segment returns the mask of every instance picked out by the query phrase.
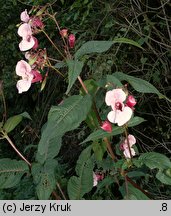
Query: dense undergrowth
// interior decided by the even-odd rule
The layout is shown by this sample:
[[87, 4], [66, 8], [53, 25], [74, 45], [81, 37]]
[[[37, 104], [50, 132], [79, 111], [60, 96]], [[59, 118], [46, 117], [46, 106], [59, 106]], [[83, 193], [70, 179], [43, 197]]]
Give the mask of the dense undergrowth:
[[[73, 53], [80, 48], [83, 43], [90, 40], [101, 40], [110, 41], [116, 38], [129, 38], [141, 45], [143, 49], [127, 44], [118, 43], [106, 52], [92, 55], [90, 58], [84, 57], [85, 66], [81, 75], [83, 80], [92, 79], [96, 81], [103, 80], [104, 76], [119, 72], [146, 80], [152, 84], [164, 95], [170, 98], [171, 86], [171, 75], [170, 71], [171, 61], [171, 31], [170, 27], [171, 21], [170, 13], [171, 5], [170, 1], [166, 1], [158, 0], [154, 1], [142, 0], [143, 1], [133, 0], [128, 1], [118, 0], [101, 1], [103, 0], [47, 1], [40, 0], [35, 3], [42, 6], [49, 1], [51, 11], [57, 12], [56, 17], [61, 27], [69, 29], [71, 33], [76, 34], [76, 44]], [[2, 0], [0, 0], [1, 9], [0, 14], [1, 21], [0, 52], [0, 88], [1, 98], [0, 111], [1, 119], [9, 117], [26, 111], [30, 114], [32, 121], [25, 119], [11, 132], [10, 136], [16, 145], [31, 163], [35, 160], [37, 148], [41, 135], [41, 129], [43, 125], [47, 120], [48, 113], [52, 105], [58, 105], [67, 96], [63, 94], [67, 91], [68, 80], [62, 78], [55, 73], [52, 69], [48, 69], [48, 76], [46, 85], [43, 91], [40, 91], [40, 84], [36, 84], [27, 92], [19, 95], [16, 88], [16, 83], [18, 78], [15, 73], [15, 68], [16, 62], [20, 60], [22, 56], [18, 48], [18, 40], [16, 24], [20, 22], [19, 17], [21, 13], [26, 7], [28, 11], [35, 4], [33, 0], [22, 1], [10, 0], [4, 4]], [[131, 85], [124, 81], [124, 84], [128, 84], [129, 92], [134, 95], [138, 103], [135, 111], [135, 115], [140, 116], [146, 120], [146, 121], [139, 125], [130, 129], [130, 133], [136, 137], [138, 150], [143, 153], [155, 151], [163, 154], [171, 159], [171, 104], [168, 100], [161, 99], [155, 94], [143, 94], [134, 90]], [[91, 132], [86, 123], [81, 123], [78, 128], [73, 131], [66, 133], [62, 138], [63, 144], [58, 156], [59, 168], [56, 178], [59, 184], [57, 188], [57, 194], [60, 194], [60, 187], [67, 195], [66, 186], [69, 177], [75, 174], [75, 168], [76, 162], [81, 152], [86, 145], [79, 145]], [[155, 174], [155, 170], [147, 170], [145, 166], [138, 169], [137, 173], [131, 172], [129, 178], [131, 174], [138, 185], [150, 194], [151, 199], [171, 199], [171, 186], [161, 183], [158, 179], [154, 178]], [[36, 190], [32, 177], [28, 174], [23, 177], [18, 185], [14, 187], [0, 190], [0, 199], [37, 199]], [[84, 196], [85, 199], [122, 199], [122, 194], [125, 187], [118, 189], [116, 185], [110, 183], [111, 179], [107, 178], [108, 184], [104, 189], [103, 184], [96, 190], [95, 188]], [[5, 140], [0, 140], [0, 158], [8, 158], [20, 160], [19, 158]], [[51, 20], [47, 20], [45, 28], [51, 38], [59, 47], [63, 47], [61, 41], [58, 35], [54, 24]], [[37, 35], [41, 47], [46, 47], [50, 57], [60, 58], [42, 34]], [[78, 80], [68, 95], [78, 94], [80, 92]], [[109, 160], [103, 165], [99, 163], [99, 167], [108, 167]], [[114, 142], [119, 142], [119, 137], [115, 136], [112, 140]], [[65, 66], [61, 71], [63, 74], [67, 74], [67, 70]], [[103, 110], [103, 106], [100, 111], [103, 120], [105, 120]], [[4, 108], [3, 97], [5, 98], [6, 106], [6, 111]], [[57, 197], [53, 194], [49, 197], [53, 199]], [[102, 90], [98, 97], [105, 94]], [[108, 170], [106, 170], [104, 175], [108, 176]]]

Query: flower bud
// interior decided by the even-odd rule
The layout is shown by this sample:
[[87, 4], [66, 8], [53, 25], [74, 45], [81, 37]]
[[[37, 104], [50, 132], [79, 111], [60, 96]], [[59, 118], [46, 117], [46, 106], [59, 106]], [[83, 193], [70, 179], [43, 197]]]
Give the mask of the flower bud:
[[63, 37], [67, 38], [68, 34], [68, 29], [63, 29], [60, 31], [60, 35]]
[[42, 77], [41, 73], [37, 70], [33, 70], [31, 71], [34, 76], [34, 77], [31, 82], [33, 83], [37, 82], [41, 82], [42, 81]]
[[37, 28], [43, 29], [44, 27], [44, 25], [40, 18], [36, 17], [33, 17], [31, 22], [31, 26]]
[[70, 34], [68, 39], [70, 48], [74, 48], [75, 44], [75, 35], [74, 34]]
[[126, 106], [130, 107], [131, 108], [135, 106], [137, 102], [136, 102], [135, 98], [131, 95], [130, 94], [127, 98], [126, 102]]
[[104, 131], [111, 132], [112, 132], [112, 125], [109, 121], [105, 120], [107, 121], [104, 121], [101, 127]]

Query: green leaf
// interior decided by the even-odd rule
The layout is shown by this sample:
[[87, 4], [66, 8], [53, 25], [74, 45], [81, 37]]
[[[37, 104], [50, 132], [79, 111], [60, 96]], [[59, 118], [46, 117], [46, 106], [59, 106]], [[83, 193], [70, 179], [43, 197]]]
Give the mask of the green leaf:
[[119, 79], [118, 80], [115, 76], [111, 75], [107, 75], [107, 83], [111, 83], [115, 85], [117, 87], [122, 87], [123, 86]]
[[68, 60], [67, 63], [69, 71], [68, 72], [68, 77], [69, 83], [66, 93], [67, 95], [75, 82], [77, 78], [80, 74], [82, 70], [84, 64], [82, 64], [84, 63], [79, 61], [73, 60]]
[[133, 127], [140, 124], [145, 121], [147, 121], [145, 119], [137, 116], [133, 117], [128, 123], [128, 127]]
[[166, 169], [171, 168], [171, 160], [170, 162], [169, 158], [162, 154], [155, 152], [148, 152], [143, 154], [139, 157], [138, 161], [143, 165], [144, 163], [148, 168], [153, 169], [157, 168], [163, 170], [161, 169]]
[[171, 185], [171, 176], [166, 175], [164, 172], [165, 171], [159, 170], [157, 174], [156, 173], [156, 178], [164, 184]]
[[95, 141], [92, 146], [96, 160], [102, 161], [104, 153], [106, 152], [106, 144], [103, 142], [99, 142]]
[[30, 119], [31, 121], [31, 119], [30, 115], [26, 112], [24, 112], [18, 115], [13, 116], [9, 118], [8, 118], [3, 127], [4, 130], [8, 133], [15, 129], [16, 126], [22, 121], [23, 117], [26, 118]]
[[22, 120], [22, 116], [18, 115], [16, 115], [14, 116], [9, 118], [5, 123], [3, 127], [4, 130], [8, 133], [12, 131]]
[[56, 63], [54, 66], [55, 68], [60, 69], [67, 66], [65, 62], [58, 62], [60, 63]]
[[125, 38], [116, 38], [112, 41], [89, 41], [85, 43], [80, 47], [75, 54], [75, 59], [78, 59], [82, 57], [83, 55], [97, 53], [101, 53], [106, 51], [115, 43], [124, 43], [133, 45], [139, 48], [142, 48], [138, 43], [132, 40]]
[[112, 132], [110, 133], [107, 132], [102, 130], [103, 129], [99, 129], [89, 135], [81, 144], [91, 141], [95, 141], [99, 139], [103, 139], [105, 137], [110, 137], [115, 135], [122, 134], [124, 131], [125, 130], [121, 127], [114, 126], [112, 129]]
[[116, 43], [120, 43], [129, 44], [137, 47], [141, 49], [144, 49], [140, 46], [141, 45], [133, 40], [126, 38], [114, 38], [114, 41], [112, 42]]
[[23, 161], [12, 160], [7, 158], [3, 158], [5, 159], [0, 159], [0, 189], [6, 188], [10, 188], [15, 186], [19, 183], [22, 176], [29, 171], [29, 168], [27, 164]]
[[36, 189], [37, 195], [40, 200], [45, 200], [49, 199], [50, 196], [52, 192], [55, 188], [56, 184], [55, 173], [55, 169], [56, 169], [58, 165], [56, 161], [52, 159], [49, 160], [48, 159], [44, 165], [42, 165], [39, 163], [37, 163], [33, 164], [32, 169], [32, 173], [35, 185], [36, 185]]
[[[127, 186], [125, 186], [125, 182], [119, 189], [121, 191], [122, 195], [125, 198], [123, 199], [134, 200], [149, 200], [149, 199], [146, 195], [136, 188], [131, 184], [128, 182], [127, 181]], [[127, 192], [126, 190], [127, 187]]]
[[77, 52], [75, 54], [75, 59], [78, 59], [82, 57], [83, 55], [97, 53], [101, 53], [106, 51], [113, 45], [113, 41], [89, 41], [85, 43], [77, 50]]
[[[52, 137], [51, 139], [47, 139], [46, 144], [43, 150], [43, 154], [39, 154], [41, 153], [38, 151], [36, 156], [36, 160], [42, 164], [43, 164], [45, 160], [46, 162], [46, 160], [55, 158], [58, 154], [60, 150], [62, 142], [62, 137], [56, 136]], [[40, 148], [39, 149], [40, 151]]]
[[93, 171], [94, 165], [91, 159], [91, 146], [90, 146], [84, 150], [83, 151], [80, 156], [77, 162], [76, 169], [76, 173], [78, 177], [74, 176], [72, 176], [69, 180], [67, 189], [68, 191], [69, 198], [72, 200], [79, 200], [83, 198], [83, 196], [91, 190], [93, 186]]
[[[61, 144], [60, 143], [59, 139], [67, 132], [76, 129], [80, 124], [83, 120], [85, 120], [91, 106], [91, 96], [89, 95], [84, 96], [84, 97], [79, 95], [70, 97], [64, 101], [61, 105], [57, 106], [53, 106], [50, 110], [48, 116], [48, 120], [44, 129], [42, 133], [40, 141], [38, 145], [38, 154], [40, 155], [44, 155], [44, 160], [48, 158], [52, 155], [54, 156], [52, 151], [54, 151], [53, 148], [55, 140], [56, 139], [59, 146], [58, 147], [56, 151], [57, 152], [59, 152]], [[46, 157], [46, 156], [48, 152], [49, 157]], [[37, 156], [37, 160], [38, 158], [40, 156]], [[43, 162], [41, 159], [41, 163]]]
[[121, 81], [125, 80], [125, 81], [129, 82], [132, 87], [137, 91], [143, 93], [153, 93], [158, 95], [159, 97], [163, 97], [163, 96], [153, 85], [146, 81], [142, 79], [138, 78], [125, 74], [121, 72], [115, 72], [113, 75], [118, 79]]

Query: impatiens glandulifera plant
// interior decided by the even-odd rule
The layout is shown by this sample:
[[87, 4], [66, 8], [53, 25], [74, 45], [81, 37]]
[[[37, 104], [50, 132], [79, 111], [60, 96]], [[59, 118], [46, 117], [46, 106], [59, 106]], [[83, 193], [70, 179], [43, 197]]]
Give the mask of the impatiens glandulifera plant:
[[[21, 23], [18, 28], [18, 34], [22, 39], [18, 46], [23, 53], [23, 59], [16, 62], [16, 74], [22, 78], [17, 81], [17, 89], [20, 94], [29, 90], [34, 82], [42, 82], [41, 91], [45, 86], [44, 80], [48, 77], [47, 69], [49, 68], [57, 72], [57, 75], [67, 79], [67, 88], [65, 94], [65, 99], [57, 106], [52, 106], [49, 111], [47, 121], [42, 127], [40, 139], [36, 150], [31, 162], [19, 151], [9, 137], [8, 133], [15, 129], [18, 124], [23, 118], [23, 114], [17, 115], [1, 122], [0, 127], [0, 131], [1, 139], [6, 139], [22, 160], [12, 160], [8, 158], [0, 159], [0, 189], [17, 186], [25, 173], [32, 175], [38, 199], [50, 199], [53, 197], [57, 199], [94, 199], [100, 190], [105, 190], [113, 185], [122, 195], [122, 199], [154, 199], [149, 192], [140, 186], [137, 182], [142, 175], [146, 175], [144, 167], [148, 168], [156, 171], [156, 178], [163, 184], [171, 185], [171, 160], [164, 155], [156, 152], [151, 152], [143, 153], [138, 151], [137, 140], [136, 136], [129, 132], [131, 128], [145, 121], [143, 118], [135, 115], [136, 108], [139, 104], [138, 101], [130, 91], [131, 88], [140, 93], [149, 93], [156, 94], [161, 98], [171, 101], [158, 91], [153, 85], [146, 81], [126, 74], [122, 72], [116, 72], [112, 74], [108, 74], [100, 82], [93, 80], [82, 80], [81, 73], [84, 69], [85, 62], [91, 55], [105, 52], [111, 48], [115, 43], [123, 43], [135, 46], [139, 49], [143, 49], [138, 43], [126, 38], [115, 38], [111, 41], [88, 41], [78, 48], [77, 46], [77, 37], [68, 29], [60, 27], [55, 14], [50, 14], [47, 6], [34, 9], [28, 13], [26, 9], [20, 14]], [[82, 146], [82, 151], [78, 159], [73, 176], [68, 176], [67, 170], [63, 170], [64, 174], [60, 173], [61, 162], [58, 157], [62, 144], [62, 139], [65, 134], [79, 127], [82, 122], [90, 128], [91, 132], [83, 142], [77, 144]], [[46, 19], [51, 19], [55, 24], [58, 31], [57, 37], [60, 37], [63, 44], [62, 48], [51, 39], [46, 29]], [[37, 38], [40, 33], [45, 35], [60, 58], [56, 59], [48, 53], [48, 48], [41, 46], [41, 42]], [[77, 79], [81, 87], [73, 96], [70, 91], [74, 86]], [[64, 74], [59, 70], [63, 67], [68, 67], [68, 73]], [[67, 183], [61, 185], [64, 175]], [[121, 138], [119, 142], [115, 141], [116, 136]], [[117, 200], [118, 198], [113, 191], [113, 195]], [[102, 97], [97, 97], [100, 91]], [[24, 117], [30, 117], [25, 112]], [[103, 97], [103, 101], [97, 102]]]

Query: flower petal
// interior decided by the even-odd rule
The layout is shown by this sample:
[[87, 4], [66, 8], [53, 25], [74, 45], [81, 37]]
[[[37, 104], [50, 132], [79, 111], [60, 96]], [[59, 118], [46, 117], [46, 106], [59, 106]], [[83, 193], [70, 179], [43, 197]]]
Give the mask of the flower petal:
[[27, 74], [31, 72], [31, 66], [26, 62], [27, 61], [22, 60], [18, 61], [18, 62], [16, 66], [16, 73], [19, 77], [20, 76], [24, 78], [26, 75]]
[[30, 49], [34, 46], [35, 42], [35, 41], [31, 35], [29, 39], [30, 40], [26, 39], [28, 40], [24, 39], [20, 42], [19, 47], [21, 51], [26, 51]]
[[134, 149], [132, 148], [130, 148], [131, 151], [131, 155], [130, 154], [130, 152], [128, 148], [126, 149], [125, 149], [123, 153], [124, 153], [125, 158], [131, 158], [131, 156], [132, 154], [132, 156], [136, 156], [134, 155], [136, 154]]
[[22, 39], [26, 39], [28, 35], [32, 35], [32, 31], [30, 25], [27, 23], [25, 23], [21, 25], [20, 26], [18, 29], [18, 35], [22, 37], [24, 38]]
[[115, 89], [107, 92], [106, 94], [105, 101], [108, 106], [112, 106], [113, 109], [114, 109], [113, 107], [115, 107], [115, 103], [120, 102], [121, 104], [124, 100], [125, 102], [126, 96], [125, 92], [121, 89], [119, 88], [120, 89]]
[[20, 17], [21, 21], [26, 22], [28, 22], [30, 18], [27, 12], [27, 10], [23, 11], [20, 15]]
[[19, 80], [17, 83], [16, 88], [17, 86], [18, 92], [19, 93], [20, 93], [28, 91], [28, 90], [31, 86], [31, 81], [29, 80]]

